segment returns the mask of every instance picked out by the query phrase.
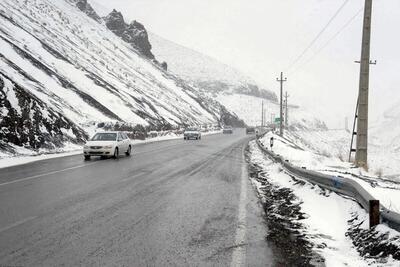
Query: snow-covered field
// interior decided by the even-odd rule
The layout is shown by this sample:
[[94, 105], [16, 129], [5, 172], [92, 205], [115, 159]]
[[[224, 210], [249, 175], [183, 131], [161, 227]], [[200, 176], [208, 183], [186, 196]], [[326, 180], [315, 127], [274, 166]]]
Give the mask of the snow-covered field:
[[[400, 130], [396, 124], [394, 124], [390, 131], [383, 131], [382, 125], [377, 128], [371, 128], [370, 131], [369, 140], [368, 163], [369, 171], [372, 175], [379, 176], [397, 181], [400, 181], [400, 151], [398, 148], [398, 139], [397, 134]], [[291, 141], [298, 142], [316, 152], [338, 158], [344, 161], [348, 161], [351, 137], [351, 133], [344, 130], [314, 131], [294, 131], [289, 134], [293, 137]], [[352, 147], [356, 147], [354, 143]], [[354, 158], [354, 152], [352, 156]]]
[[265, 145], [269, 146], [270, 138], [274, 137], [275, 140], [273, 148], [274, 152], [281, 155], [295, 165], [327, 174], [337, 176], [341, 176], [353, 179], [362, 185], [371, 195], [380, 200], [382, 204], [394, 211], [400, 212], [400, 181], [389, 179], [382, 177], [375, 173], [370, 173], [360, 168], [355, 168], [352, 163], [347, 162], [348, 155], [343, 153], [347, 152], [342, 145], [341, 141], [344, 141], [345, 135], [335, 131], [290, 131], [285, 133], [285, 138], [282, 138], [277, 135], [270, 132], [265, 135], [261, 140]]
[[[324, 258], [326, 266], [399, 266], [400, 263], [389, 256], [375, 259], [367, 256], [363, 258], [358, 250], [363, 248], [355, 246], [348, 233], [350, 232], [355, 223], [357, 231], [363, 230], [368, 232], [368, 215], [356, 202], [303, 181], [301, 182], [284, 173], [279, 165], [270, 161], [253, 140], [250, 144], [250, 162], [262, 169], [262, 178], [280, 188], [289, 188], [297, 198], [291, 205], [299, 205], [302, 211], [305, 215], [300, 218], [289, 218], [294, 223], [299, 223], [301, 227], [296, 228], [297, 234], [300, 236], [304, 235], [306, 239], [313, 245], [313, 250]], [[278, 139], [274, 146], [274, 152], [287, 156], [300, 164], [303, 155], [306, 159], [307, 163], [314, 167], [316, 163], [321, 163], [321, 159], [316, 157], [313, 160], [309, 153], [305, 151], [297, 151], [297, 148], [291, 147], [286, 140], [286, 144], [282, 142]], [[385, 239], [395, 242], [400, 249], [400, 234], [381, 223], [375, 230], [377, 235], [390, 236]], [[264, 187], [258, 179], [252, 179], [262, 197]], [[269, 134], [264, 141], [271, 136]]]

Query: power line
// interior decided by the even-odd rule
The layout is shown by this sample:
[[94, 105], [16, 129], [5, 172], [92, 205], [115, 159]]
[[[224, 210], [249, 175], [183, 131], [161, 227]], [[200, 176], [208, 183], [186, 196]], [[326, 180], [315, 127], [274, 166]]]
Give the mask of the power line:
[[311, 62], [319, 53], [323, 50], [334, 40], [354, 21], [361, 13], [363, 10], [363, 8], [360, 8], [355, 15], [352, 16], [336, 33], [325, 43], [304, 63], [291, 72], [290, 73], [290, 74], [294, 74], [295, 73], [300, 69]]
[[316, 42], [329, 26], [333, 21], [339, 14], [343, 9], [345, 6], [349, 1], [350, 0], [345, 0], [343, 3], [330, 19], [328, 22], [317, 35], [311, 42], [302, 52], [292, 63], [288, 66], [287, 71], [291, 69], [308, 51]]

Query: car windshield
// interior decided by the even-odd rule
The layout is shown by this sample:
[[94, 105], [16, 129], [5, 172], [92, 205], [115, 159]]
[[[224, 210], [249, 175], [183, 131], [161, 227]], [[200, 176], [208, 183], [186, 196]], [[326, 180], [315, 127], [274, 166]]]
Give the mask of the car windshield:
[[117, 138], [117, 134], [115, 133], [97, 133], [92, 137], [91, 141], [115, 141]]
[[186, 131], [198, 131], [198, 129], [196, 128], [187, 128]]

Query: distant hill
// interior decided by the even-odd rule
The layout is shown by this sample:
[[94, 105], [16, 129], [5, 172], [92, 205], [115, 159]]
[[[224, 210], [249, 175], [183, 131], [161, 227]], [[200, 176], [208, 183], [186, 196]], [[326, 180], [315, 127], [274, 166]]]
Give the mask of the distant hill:
[[[249, 125], [259, 125], [261, 121], [261, 103], [264, 102], [266, 110], [267, 123], [271, 120], [271, 115], [274, 114], [274, 117], [279, 117], [279, 104], [277, 96], [274, 92], [260, 88], [257, 83], [237, 70], [210, 57], [165, 39], [153, 33], [149, 33], [149, 39], [152, 44], [152, 50], [157, 59], [167, 61], [169, 70], [189, 82], [193, 84], [201, 90], [208, 93], [212, 97], [226, 107], [229, 111], [234, 113]], [[292, 129], [326, 129], [325, 123], [312, 114], [295, 105], [291, 105], [289, 112], [289, 119]]]

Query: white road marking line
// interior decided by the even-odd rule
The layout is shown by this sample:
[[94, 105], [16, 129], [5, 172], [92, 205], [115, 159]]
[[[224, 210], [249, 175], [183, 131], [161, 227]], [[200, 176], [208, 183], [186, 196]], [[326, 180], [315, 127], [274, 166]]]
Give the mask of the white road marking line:
[[247, 195], [247, 176], [248, 176], [246, 168], [247, 164], [244, 157], [244, 148], [243, 146], [242, 157], [241, 180], [241, 184], [238, 214], [238, 227], [236, 231], [235, 242], [235, 247], [232, 254], [232, 258], [230, 266], [234, 267], [235, 266], [245, 266], [246, 258], [246, 250], [245, 246], [246, 238], [246, 219], [247, 215], [246, 211]]
[[66, 171], [80, 168], [88, 166], [90, 166], [97, 163], [98, 162], [96, 162], [89, 164], [85, 164], [72, 167], [60, 170], [50, 172], [36, 175], [28, 177], [22, 178], [8, 182], [2, 183], [1, 182], [0, 186], [3, 186], [12, 184], [25, 181], [34, 179], [54, 174], [59, 173]]
[[1, 233], [15, 227], [25, 223], [38, 217], [36, 216], [32, 216], [27, 218], [26, 218], [16, 222], [8, 226], [1, 228], [0, 229], [0, 233]]

